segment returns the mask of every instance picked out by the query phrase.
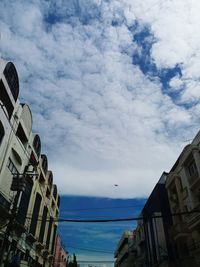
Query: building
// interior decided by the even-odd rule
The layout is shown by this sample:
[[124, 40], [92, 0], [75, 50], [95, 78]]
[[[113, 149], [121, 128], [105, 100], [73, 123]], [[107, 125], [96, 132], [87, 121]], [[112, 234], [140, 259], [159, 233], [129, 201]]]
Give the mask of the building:
[[18, 99], [19, 91], [19, 81], [17, 72], [13, 63], [0, 60], [0, 256], [0, 266], [4, 266], [5, 262], [10, 261], [13, 255], [18, 255], [23, 266], [52, 266], [53, 256], [56, 234], [57, 224], [57, 220], [59, 212], [60, 198], [57, 191], [57, 187], [53, 182], [53, 174], [48, 168], [48, 160], [46, 155], [41, 154], [41, 141], [39, 135], [32, 132], [32, 116], [30, 108], [25, 104], [20, 103]]
[[[130, 266], [137, 267], [146, 267], [146, 258], [144, 242], [145, 240], [144, 230], [143, 221], [142, 219], [139, 219], [137, 225], [136, 229], [133, 232], [133, 238], [132, 242], [130, 246], [130, 249], [132, 257], [132, 262]], [[138, 216], [141, 217], [142, 215]]]
[[54, 252], [54, 256], [53, 267], [66, 267], [68, 256], [67, 252], [66, 252], [62, 246], [61, 241], [61, 239], [59, 235], [56, 235], [55, 247]]
[[115, 267], [126, 267], [131, 266], [131, 262], [133, 262], [133, 256], [134, 256], [132, 252], [131, 247], [133, 240], [133, 232], [131, 231], [125, 231], [122, 236], [118, 244], [114, 255], [116, 259], [115, 263]]
[[176, 266], [189, 267], [200, 266], [200, 215], [199, 211], [200, 203], [200, 131], [191, 143], [185, 147], [167, 176], [166, 186], [169, 198], [171, 212], [173, 215], [173, 225], [170, 233], [174, 243], [174, 250], [176, 254]]
[[164, 172], [147, 200], [140, 214], [136, 229], [133, 232], [133, 237], [131, 245], [129, 249], [134, 257], [132, 255], [132, 263], [128, 266], [141, 267], [172, 267], [174, 258], [172, 243], [168, 233], [172, 224], [172, 219], [171, 215], [170, 210], [167, 191], [165, 187], [166, 177], [167, 179], [167, 173]]
[[173, 267], [174, 256], [173, 252], [172, 243], [169, 236], [169, 230], [172, 225], [172, 217], [170, 211], [170, 209], [167, 192], [165, 186], [167, 175], [168, 174], [164, 172], [147, 200], [145, 205], [142, 211], [143, 223], [145, 238], [141, 244], [145, 250], [146, 260], [145, 258], [146, 266], [151, 267], [157, 266], [168, 267]]

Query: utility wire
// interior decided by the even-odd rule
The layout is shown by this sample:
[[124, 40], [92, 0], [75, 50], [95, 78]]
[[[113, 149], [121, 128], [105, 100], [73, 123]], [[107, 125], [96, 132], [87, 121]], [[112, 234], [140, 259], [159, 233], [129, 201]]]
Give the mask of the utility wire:
[[[164, 218], [164, 216], [162, 215], [151, 215], [153, 216], [147, 215], [149, 216], [139, 217], [122, 218], [112, 219], [106, 219], [98, 220], [100, 219], [95, 220], [77, 219], [61, 219], [63, 218], [58, 219], [54, 219], [53, 222], [67, 222], [84, 223], [96, 223], [113, 222], [130, 221], [145, 220], [151, 218]], [[174, 213], [169, 214], [172, 216], [187, 215], [195, 213], [200, 213], [200, 210], [191, 210], [193, 211], [189, 211]], [[27, 219], [29, 218], [30, 220], [30, 217], [26, 217]], [[38, 221], [41, 220], [43, 219], [38, 219]], [[48, 219], [47, 219], [46, 222], [50, 220]]]
[[[59, 222], [70, 222], [91, 223], [98, 223], [103, 222], [101, 223], [108, 222], [113, 222], [130, 221], [143, 220], [151, 218], [162, 218], [165, 216], [161, 215], [154, 215], [150, 216], [142, 217], [122, 218], [112, 219], [92, 220], [86, 220], [68, 219], [58, 219]], [[171, 213], [171, 216], [188, 215], [186, 214], [200, 213], [200, 210], [194, 210], [192, 211], [188, 211], [176, 213]]]
[[101, 260], [103, 261], [97, 260], [91, 261], [90, 259], [89, 261], [83, 260], [78, 260], [77, 258], [77, 262], [80, 263], [113, 263], [116, 261], [111, 261]]

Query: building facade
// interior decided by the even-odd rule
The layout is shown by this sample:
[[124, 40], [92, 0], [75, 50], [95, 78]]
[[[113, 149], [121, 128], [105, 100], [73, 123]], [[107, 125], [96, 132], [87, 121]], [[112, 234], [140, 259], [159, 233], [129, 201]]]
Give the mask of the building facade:
[[133, 232], [133, 237], [129, 243], [128, 237], [124, 236], [119, 243], [115, 253], [116, 261], [115, 266], [146, 267], [193, 267], [200, 266], [200, 176], [200, 131], [195, 137], [192, 143], [186, 146], [181, 153], [169, 173], [164, 172], [147, 200], [145, 205], [139, 217], [140, 219], [135, 230]]
[[59, 212], [60, 198], [57, 191], [57, 187], [53, 182], [53, 174], [48, 168], [48, 160], [46, 155], [41, 154], [41, 143], [39, 135], [32, 132], [32, 116], [30, 108], [25, 104], [20, 103], [18, 99], [19, 91], [19, 81], [17, 72], [13, 63], [0, 60], [0, 256], [0, 266], [4, 266], [6, 262], [12, 261], [13, 256], [18, 257], [22, 266], [52, 266], [57, 226], [57, 221]]
[[172, 243], [168, 234], [170, 229], [172, 225], [172, 217], [170, 211], [170, 209], [167, 192], [165, 186], [167, 175], [168, 174], [164, 172], [158, 182], [155, 186], [151, 194], [147, 200], [142, 212], [143, 221], [143, 225], [145, 237], [143, 245], [145, 252], [146, 260], [145, 258], [146, 266], [151, 267], [157, 266], [168, 267], [173, 267], [174, 257]]
[[[133, 238], [132, 243], [130, 247], [131, 254], [132, 256], [132, 265], [128, 265], [130, 266], [137, 267], [146, 267], [146, 258], [144, 242], [145, 241], [144, 228], [143, 221], [142, 219], [138, 220], [138, 221], [136, 229], [133, 232]], [[141, 218], [141, 215], [140, 216]]]
[[115, 262], [115, 267], [126, 267], [130, 266], [131, 262], [133, 262], [132, 256], [133, 258], [133, 252], [132, 254], [131, 248], [133, 237], [133, 232], [131, 231], [125, 231], [122, 236], [118, 244], [114, 255], [116, 259]]
[[66, 267], [68, 258], [68, 255], [64, 248], [62, 246], [61, 239], [59, 235], [57, 233], [56, 238], [54, 252], [54, 256], [53, 267]]
[[199, 211], [200, 203], [200, 131], [191, 143], [185, 147], [170, 171], [167, 179], [166, 186], [168, 193], [171, 211], [173, 219], [173, 225], [170, 234], [174, 244], [174, 250], [176, 254], [176, 266], [186, 267], [200, 266], [200, 215]]

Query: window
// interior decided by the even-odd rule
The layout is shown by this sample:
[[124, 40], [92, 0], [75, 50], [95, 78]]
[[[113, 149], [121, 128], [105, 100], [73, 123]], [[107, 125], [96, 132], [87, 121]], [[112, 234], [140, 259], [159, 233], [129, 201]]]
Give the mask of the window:
[[32, 181], [26, 180], [26, 187], [24, 192], [22, 192], [22, 194], [19, 206], [18, 213], [16, 217], [16, 219], [20, 224], [24, 225], [26, 218], [29, 204], [31, 195], [32, 189], [33, 184]]
[[16, 134], [17, 136], [20, 140], [24, 146], [26, 146], [28, 141], [28, 140], [21, 124], [19, 122], [18, 128]]
[[39, 240], [42, 244], [43, 241], [45, 230], [47, 215], [48, 210], [46, 206], [45, 205], [43, 212], [41, 225], [40, 230], [39, 236]]
[[14, 99], [16, 102], [19, 92], [19, 82], [17, 72], [15, 67], [13, 63], [9, 62], [8, 62], [4, 70], [4, 74], [11, 91]]
[[0, 100], [5, 108], [9, 118], [10, 119], [14, 109], [13, 105], [6, 89], [1, 79], [0, 81]]
[[189, 163], [188, 167], [188, 171], [190, 176], [191, 177], [197, 174], [197, 169], [196, 164], [194, 160], [194, 159]]
[[57, 194], [57, 187], [58, 186], [54, 185], [53, 195], [55, 200], [56, 200]]
[[46, 174], [48, 168], [48, 164], [46, 155], [41, 155], [42, 161], [42, 167], [45, 174]]
[[42, 198], [38, 192], [36, 195], [36, 197], [34, 207], [32, 215], [32, 218], [30, 228], [30, 233], [34, 235], [35, 235], [37, 223], [38, 223], [38, 219], [40, 207]]
[[53, 219], [54, 218], [50, 217], [48, 231], [47, 235], [46, 244], [46, 245], [49, 250], [50, 244], [50, 242], [52, 230]]
[[38, 157], [39, 157], [41, 149], [41, 143], [40, 138], [37, 134], [34, 138], [33, 142], [33, 146], [36, 153]]
[[9, 157], [8, 161], [7, 166], [11, 173], [14, 174], [18, 174], [19, 173], [17, 169], [11, 159]]
[[5, 133], [4, 128], [0, 120], [0, 145], [2, 141]]
[[53, 181], [53, 175], [51, 171], [49, 173], [48, 183], [51, 188]]

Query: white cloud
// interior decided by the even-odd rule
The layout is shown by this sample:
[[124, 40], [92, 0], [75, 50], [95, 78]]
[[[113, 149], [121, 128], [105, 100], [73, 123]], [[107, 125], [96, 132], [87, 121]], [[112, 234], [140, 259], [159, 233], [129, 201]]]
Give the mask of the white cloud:
[[[21, 1], [2, 1], [0, 5], [1, 47], [1, 56], [14, 61], [18, 70], [21, 87], [21, 96], [30, 106], [33, 112], [34, 128], [41, 135], [43, 151], [48, 153], [49, 165], [54, 173], [54, 180], [62, 193], [120, 197], [138, 197], [148, 195], [164, 169], [168, 171], [176, 159], [181, 148], [181, 142], [192, 137], [198, 128], [198, 112], [200, 108], [198, 103], [193, 104], [195, 99], [200, 99], [198, 80], [200, 42], [199, 27], [199, 5], [197, 1], [155, 1], [151, 0], [139, 1], [53, 1], [49, 4], [38, 0], [33, 2]], [[135, 51], [142, 53], [141, 47], [134, 41], [133, 32], [138, 33], [148, 25], [156, 41], [151, 47], [151, 59], [159, 69], [173, 67], [179, 63], [183, 76], [177, 76], [170, 81], [170, 89], [181, 93], [178, 102], [163, 92], [158, 78], [151, 79], [143, 74], [139, 67], [132, 64], [132, 56]], [[116, 183], [120, 184], [117, 190], [112, 185]], [[191, 104], [189, 108], [184, 108], [184, 103]], [[146, 42], [151, 43], [151, 38], [146, 37]]]

